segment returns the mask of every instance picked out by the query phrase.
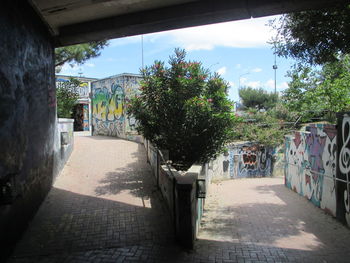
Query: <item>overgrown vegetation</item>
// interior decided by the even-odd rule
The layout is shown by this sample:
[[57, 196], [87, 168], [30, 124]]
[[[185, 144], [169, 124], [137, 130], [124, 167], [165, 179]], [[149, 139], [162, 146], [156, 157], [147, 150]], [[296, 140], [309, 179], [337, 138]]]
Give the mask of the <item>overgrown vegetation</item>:
[[170, 57], [169, 63], [170, 67], [166, 66], [164, 62], [157, 61], [151, 66], [147, 67], [142, 71], [143, 79], [141, 83], [141, 95], [133, 99], [128, 107], [128, 113], [133, 115], [138, 122], [138, 131], [147, 139], [160, 149], [169, 150], [169, 156], [173, 166], [178, 170], [186, 170], [195, 162], [206, 162], [217, 155], [232, 136], [234, 124], [238, 121], [232, 112], [232, 104], [227, 95], [228, 85], [219, 75], [210, 73], [208, 69], [203, 68], [200, 62], [190, 61], [185, 60], [186, 51], [177, 49], [174, 55]]
[[288, 110], [298, 112], [302, 117], [302, 121], [306, 122], [311, 121], [314, 119], [321, 118], [330, 122], [335, 122], [337, 112], [346, 111], [350, 110], [350, 57], [347, 55], [342, 57], [339, 61], [331, 62], [324, 64], [322, 68], [318, 70], [311, 68], [310, 66], [300, 65], [295, 66], [287, 75], [292, 79], [289, 83], [289, 88], [284, 91], [282, 99]]
[[278, 102], [274, 107], [267, 111], [259, 111], [254, 108], [250, 108], [246, 110], [244, 115], [240, 118], [240, 122], [235, 126], [232, 141], [247, 141], [256, 142], [263, 145], [268, 146], [277, 146], [283, 143], [284, 137], [286, 134], [290, 133], [292, 129], [295, 129], [295, 122], [298, 117], [295, 113], [288, 111], [284, 105]]
[[79, 97], [78, 93], [76, 91], [76, 87], [80, 86], [80, 81], [74, 78], [70, 78], [69, 81], [63, 82], [59, 82], [56, 87], [57, 109], [57, 116], [60, 118], [72, 118], [73, 108], [77, 101]]

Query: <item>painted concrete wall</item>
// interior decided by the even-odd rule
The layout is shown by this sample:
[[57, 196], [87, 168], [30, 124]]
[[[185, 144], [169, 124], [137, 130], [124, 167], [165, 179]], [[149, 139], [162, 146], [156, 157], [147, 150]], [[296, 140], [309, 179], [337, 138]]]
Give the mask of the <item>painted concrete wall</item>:
[[271, 176], [272, 170], [272, 158], [274, 153], [274, 149], [267, 147], [263, 147], [253, 143], [245, 142], [241, 142], [228, 145], [228, 153], [219, 155], [217, 158], [209, 163], [209, 173], [211, 178], [218, 179], [236, 179], [241, 178], [262, 177]]
[[[20, 236], [30, 218], [35, 212], [51, 187], [52, 180], [53, 162], [54, 135], [56, 119], [56, 103], [54, 69], [54, 50], [51, 38], [44, 25], [27, 1], [13, 0], [6, 0], [1, 2], [0, 15], [0, 30], [1, 34], [0, 49], [0, 183], [1, 187], [0, 208], [0, 245], [4, 252], [9, 251], [8, 247]], [[6, 254], [0, 253], [0, 260]], [[10, 199], [9, 203], [3, 202]]]
[[315, 205], [323, 209], [334, 216], [336, 215], [336, 190], [335, 186], [336, 172], [337, 148], [337, 131], [334, 125], [314, 124], [307, 127], [305, 132], [299, 130], [290, 136], [286, 136], [285, 145], [285, 185], [296, 192], [305, 197]]
[[57, 121], [57, 127], [55, 137], [54, 156], [54, 160], [53, 177], [56, 178], [59, 174], [68, 160], [73, 150], [74, 145], [74, 141], [73, 126], [74, 120], [70, 119], [58, 118]]
[[337, 124], [337, 147], [337, 160], [336, 183], [336, 215], [339, 220], [350, 227], [350, 113], [346, 113], [344, 114], [339, 114]]
[[127, 103], [131, 98], [139, 93], [139, 82], [142, 78], [138, 75], [126, 74], [123, 74], [92, 82], [92, 115], [93, 135], [101, 135], [114, 136], [140, 142], [142, 142], [142, 138], [137, 133], [135, 129], [135, 119], [127, 115], [126, 112]]

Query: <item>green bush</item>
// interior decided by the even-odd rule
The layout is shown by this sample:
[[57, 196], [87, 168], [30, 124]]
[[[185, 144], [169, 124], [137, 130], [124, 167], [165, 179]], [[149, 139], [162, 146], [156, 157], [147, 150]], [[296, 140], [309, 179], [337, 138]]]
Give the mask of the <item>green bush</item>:
[[78, 93], [76, 91], [76, 87], [80, 85], [80, 81], [76, 79], [72, 78], [70, 78], [70, 80], [66, 82], [60, 82], [56, 87], [57, 109], [57, 116], [60, 118], [72, 118], [73, 108], [77, 101], [79, 97]]
[[128, 108], [128, 113], [133, 115], [138, 123], [138, 131], [148, 140], [160, 149], [165, 149], [169, 151], [169, 157], [174, 167], [178, 170], [187, 170], [194, 162], [205, 162], [214, 157], [223, 150], [225, 144], [232, 136], [233, 129], [236, 119], [232, 112], [232, 103], [227, 96], [228, 84], [217, 74], [210, 74], [209, 70], [203, 68], [200, 62], [185, 61], [185, 50], [175, 49], [175, 55], [171, 56], [169, 61], [170, 67], [165, 66], [164, 62], [157, 61], [151, 66], [145, 68], [142, 72], [143, 77], [140, 96], [133, 98]]

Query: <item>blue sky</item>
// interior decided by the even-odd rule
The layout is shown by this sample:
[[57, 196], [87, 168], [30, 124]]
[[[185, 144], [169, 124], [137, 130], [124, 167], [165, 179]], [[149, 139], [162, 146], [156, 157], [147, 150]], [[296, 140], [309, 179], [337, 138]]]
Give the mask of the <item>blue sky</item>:
[[[151, 65], [155, 60], [168, 61], [169, 57], [177, 46], [186, 50], [188, 59], [202, 62], [204, 67], [209, 68], [212, 72], [216, 71], [231, 84], [229, 95], [232, 100], [238, 101], [238, 85], [244, 86], [261, 87], [269, 91], [274, 91], [274, 73], [272, 67], [274, 60], [272, 46], [267, 43], [275, 33], [265, 24], [277, 16], [254, 19], [244, 20], [162, 32], [144, 35], [143, 39], [144, 65]], [[139, 73], [142, 63], [142, 53], [141, 36], [130, 37], [110, 40], [110, 45], [101, 51], [101, 56], [90, 60], [83, 65], [76, 65], [72, 67], [65, 64], [60, 74], [79, 76], [79, 72], [86, 77], [103, 78], [122, 73]], [[287, 88], [287, 81], [289, 81], [285, 76], [293, 63], [293, 61], [277, 57], [277, 90], [281, 91]]]

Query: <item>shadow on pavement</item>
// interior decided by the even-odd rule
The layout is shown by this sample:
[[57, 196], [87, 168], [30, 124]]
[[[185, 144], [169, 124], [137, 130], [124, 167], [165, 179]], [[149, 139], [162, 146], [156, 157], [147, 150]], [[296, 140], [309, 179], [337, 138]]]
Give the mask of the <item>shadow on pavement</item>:
[[104, 179], [98, 182], [102, 184], [96, 188], [95, 192], [97, 196], [106, 195], [115, 195], [123, 191], [128, 190], [133, 196], [149, 199], [153, 192], [157, 191], [154, 178], [153, 179], [152, 174], [151, 167], [147, 165], [140, 165], [140, 163], [146, 163], [146, 153], [142, 144], [138, 144], [138, 150], [131, 154], [132, 157], [135, 161], [113, 171], [106, 174]]
[[137, 246], [152, 247], [156, 245], [165, 245], [176, 248], [178, 247], [174, 244], [173, 234], [167, 216], [162, 210], [151, 208], [146, 208], [109, 200], [74, 193], [57, 188], [53, 188], [39, 210], [22, 239], [17, 245], [13, 254], [11, 262], [16, 262], [21, 259], [27, 262], [37, 262], [35, 258], [42, 257], [52, 257], [55, 262], [62, 262], [59, 259], [70, 254], [79, 253], [86, 253], [90, 251], [96, 250]]

